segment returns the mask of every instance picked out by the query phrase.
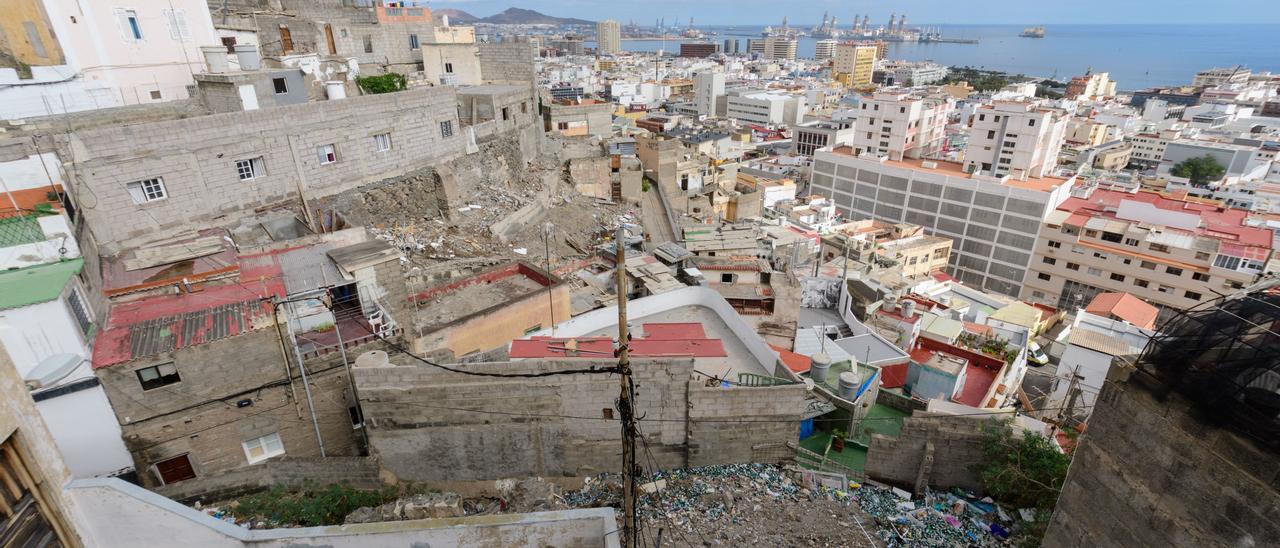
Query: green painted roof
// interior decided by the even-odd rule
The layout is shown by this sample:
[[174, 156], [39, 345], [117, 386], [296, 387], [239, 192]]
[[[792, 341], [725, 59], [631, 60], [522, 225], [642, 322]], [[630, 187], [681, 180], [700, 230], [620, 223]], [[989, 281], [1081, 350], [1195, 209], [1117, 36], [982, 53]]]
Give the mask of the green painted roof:
[[22, 307], [54, 300], [58, 298], [72, 276], [80, 272], [83, 266], [83, 259], [76, 259], [6, 271], [0, 271], [0, 310]]

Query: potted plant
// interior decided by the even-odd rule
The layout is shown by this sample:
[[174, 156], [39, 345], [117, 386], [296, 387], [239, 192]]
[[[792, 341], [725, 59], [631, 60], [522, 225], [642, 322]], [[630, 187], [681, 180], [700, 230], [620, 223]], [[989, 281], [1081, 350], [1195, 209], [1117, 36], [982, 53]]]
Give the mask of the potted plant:
[[832, 449], [837, 452], [843, 452], [845, 444], [845, 438], [847, 434], [845, 430], [838, 428], [833, 430], [832, 435]]

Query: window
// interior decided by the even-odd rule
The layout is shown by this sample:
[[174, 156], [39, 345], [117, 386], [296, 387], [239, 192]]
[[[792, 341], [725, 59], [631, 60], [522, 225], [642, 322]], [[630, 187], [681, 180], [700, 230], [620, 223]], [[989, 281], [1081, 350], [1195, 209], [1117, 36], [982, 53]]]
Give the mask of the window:
[[67, 303], [77, 323], [82, 335], [87, 337], [90, 333], [92, 329], [92, 316], [87, 306], [82, 297], [78, 288], [72, 287], [67, 296]]
[[411, 50], [416, 50], [420, 48], [418, 36], [415, 34], [409, 34], [409, 46]]
[[1209, 253], [1200, 251], [1202, 252], [1196, 252], [1196, 259], [1203, 261], [1209, 260], [1211, 256]]
[[1197, 272], [1193, 272], [1192, 277], [1193, 280], [1204, 282], [1209, 282], [1211, 278], [1208, 274], [1204, 273]]
[[253, 464], [285, 453], [283, 446], [278, 433], [271, 433], [266, 435], [248, 440], [242, 443], [248, 463]]
[[317, 147], [317, 152], [320, 164], [323, 165], [331, 164], [337, 162], [335, 145], [331, 144], [328, 144]]
[[1095, 238], [1099, 237], [1098, 236], [1098, 232], [1095, 230], [1090, 229], [1086, 229], [1084, 233], [1086, 237]]
[[1102, 234], [1101, 239], [1108, 242], [1119, 243], [1124, 239], [1122, 234], [1107, 232], [1103, 231]]
[[135, 204], [141, 204], [165, 199], [167, 195], [166, 191], [162, 178], [153, 178], [132, 182], [126, 185], [127, 190]]
[[452, 74], [454, 72], [452, 63], [450, 63], [446, 62], [445, 64], [444, 62], [444, 72], [448, 74]]
[[510, 116], [509, 107], [502, 107], [501, 112], [502, 120], [506, 121], [510, 119]]
[[1169, 286], [1163, 285], [1159, 285], [1158, 290], [1161, 293], [1173, 293], [1174, 289], [1174, 288]]
[[1068, 262], [1066, 265], [1066, 269], [1074, 271], [1078, 271], [1080, 267], [1080, 265], [1076, 263], [1072, 263]]
[[527, 106], [527, 102], [522, 102], [520, 105], [522, 114], [527, 114], [528, 111]]
[[1097, 258], [1105, 260], [1109, 259], [1109, 256], [1105, 253], [1096, 251], [1092, 254], [1094, 258]]
[[1035, 125], [1036, 120], [1035, 119], [1031, 119], [1030, 121], [1029, 119], [1029, 127], [1034, 127]]
[[263, 166], [263, 161], [261, 157], [246, 159], [236, 161], [236, 168], [239, 179], [243, 181], [253, 179], [265, 175], [265, 170]]
[[1050, 275], [1046, 273], [1038, 273], [1037, 277], [1041, 280], [1048, 281], [1052, 278]]
[[1061, 247], [1061, 242], [1051, 240], [1047, 242], [1048, 247], [1057, 249]]
[[160, 90], [153, 90], [149, 92], [149, 95], [152, 100], [158, 100], [162, 99], [162, 95]]
[[141, 41], [143, 37], [140, 26], [140, 22], [136, 10], [116, 10], [116, 14], [123, 34], [126, 40], [135, 41]]
[[1056, 259], [1051, 257], [1044, 257], [1042, 260], [1043, 263], [1051, 265], [1055, 265], [1056, 263]]
[[290, 29], [284, 25], [280, 25], [279, 29], [282, 51], [287, 54], [294, 50]]
[[569, 129], [569, 124], [566, 122], [558, 122], [557, 125], [557, 129], [560, 130], [565, 130]]
[[1241, 262], [1241, 258], [1220, 254], [1215, 258], [1214, 265], [1216, 267], [1232, 270], [1237, 270]]
[[1126, 277], [1124, 275], [1117, 273], [1113, 273], [1110, 275], [1110, 279], [1116, 281], [1121, 282], [1125, 281]]
[[379, 134], [375, 134], [373, 138], [375, 145], [375, 151], [380, 152], [390, 151], [391, 147], [391, 139], [389, 133], [383, 133]]
[[373, 53], [373, 46], [372, 37], [369, 35], [364, 35], [363, 38], [364, 53]]
[[1165, 272], [1173, 276], [1181, 276], [1183, 271], [1179, 268], [1168, 266], [1166, 266]]
[[987, 139], [994, 139], [995, 137], [995, 133], [997, 133], [993, 130], [989, 130], [987, 135]]
[[195, 478], [196, 474], [187, 454], [183, 454], [166, 460], [158, 461], [154, 464], [155, 471], [163, 483], [167, 485], [181, 481]]
[[1132, 246], [1136, 247], [1139, 243], [1140, 242], [1136, 239], [1132, 238], [1125, 238], [1123, 243], [1126, 245]]
[[524, 335], [530, 335], [539, 331], [542, 329], [542, 324], [540, 323], [532, 326], [528, 328], [524, 331]]
[[140, 369], [135, 372], [139, 380], [143, 390], [149, 390], [176, 383], [181, 382], [181, 380], [174, 363], [167, 363]]
[[272, 81], [274, 89], [274, 94], [287, 94], [289, 90], [288, 89], [287, 82], [285, 78], [273, 78]]
[[1149, 282], [1145, 280], [1141, 279], [1134, 279], [1134, 285], [1138, 287], [1145, 288], [1149, 287]]
[[1149, 270], [1154, 270], [1158, 266], [1153, 262], [1147, 261], [1143, 261], [1139, 264], [1141, 268]]
[[1148, 248], [1152, 251], [1163, 253], [1169, 253], [1169, 246], [1162, 244], [1151, 243]]
[[731, 273], [721, 273], [721, 283], [735, 283], [736, 279], [735, 275]]
[[189, 40], [192, 36], [186, 20], [184, 10], [162, 10], [166, 18], [172, 39], [176, 41], [184, 41]]
[[[441, 121], [440, 124], [440, 131], [442, 137], [450, 137], [453, 135], [452, 122], [450, 121]], [[566, 127], [561, 129], [567, 129], [567, 124], [563, 123]]]
[[1186, 291], [1184, 296], [1189, 299], [1198, 301], [1202, 299], [1202, 295], [1199, 293], [1191, 291]]

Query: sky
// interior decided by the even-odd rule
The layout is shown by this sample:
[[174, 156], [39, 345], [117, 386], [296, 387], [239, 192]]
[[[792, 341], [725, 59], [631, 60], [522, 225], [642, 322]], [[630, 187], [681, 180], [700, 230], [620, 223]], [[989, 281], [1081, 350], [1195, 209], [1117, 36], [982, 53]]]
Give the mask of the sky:
[[[1056, 2], [1033, 0], [899, 0], [864, 1], [809, 0], [802, 3], [774, 0], [541, 0], [463, 0], [428, 3], [433, 8], [458, 8], [478, 17], [491, 15], [512, 7], [536, 10], [548, 15], [596, 20], [615, 19], [625, 23], [633, 19], [638, 25], [653, 25], [657, 17], [665, 17], [668, 23], [678, 18], [682, 24], [692, 16], [698, 25], [762, 25], [779, 23], [785, 14], [791, 23], [813, 24], [820, 23], [824, 9], [837, 16], [841, 25], [852, 22], [854, 15], [869, 15], [873, 23], [885, 24], [892, 13], [907, 14], [910, 24], [1103, 24], [1280, 23], [1280, 10], [1274, 8], [1276, 0], [1215, 0], [1210, 10], [1205, 0], [1079, 0]], [[1280, 43], [1280, 37], [1274, 36], [1266, 37], [1273, 44]]]

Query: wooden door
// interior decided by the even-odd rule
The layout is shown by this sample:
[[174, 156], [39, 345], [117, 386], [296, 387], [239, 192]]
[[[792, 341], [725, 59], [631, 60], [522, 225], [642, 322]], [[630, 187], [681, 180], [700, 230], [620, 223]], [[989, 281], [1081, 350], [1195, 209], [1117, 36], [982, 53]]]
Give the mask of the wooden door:
[[197, 477], [187, 454], [179, 456], [155, 463], [156, 470], [165, 485], [189, 479]]
[[294, 48], [290, 30], [287, 26], [281, 25], [279, 29], [281, 40], [282, 53], [287, 54], [292, 52]]
[[333, 32], [331, 25], [326, 23], [324, 29], [326, 41], [330, 55], [336, 55], [336, 47]]

